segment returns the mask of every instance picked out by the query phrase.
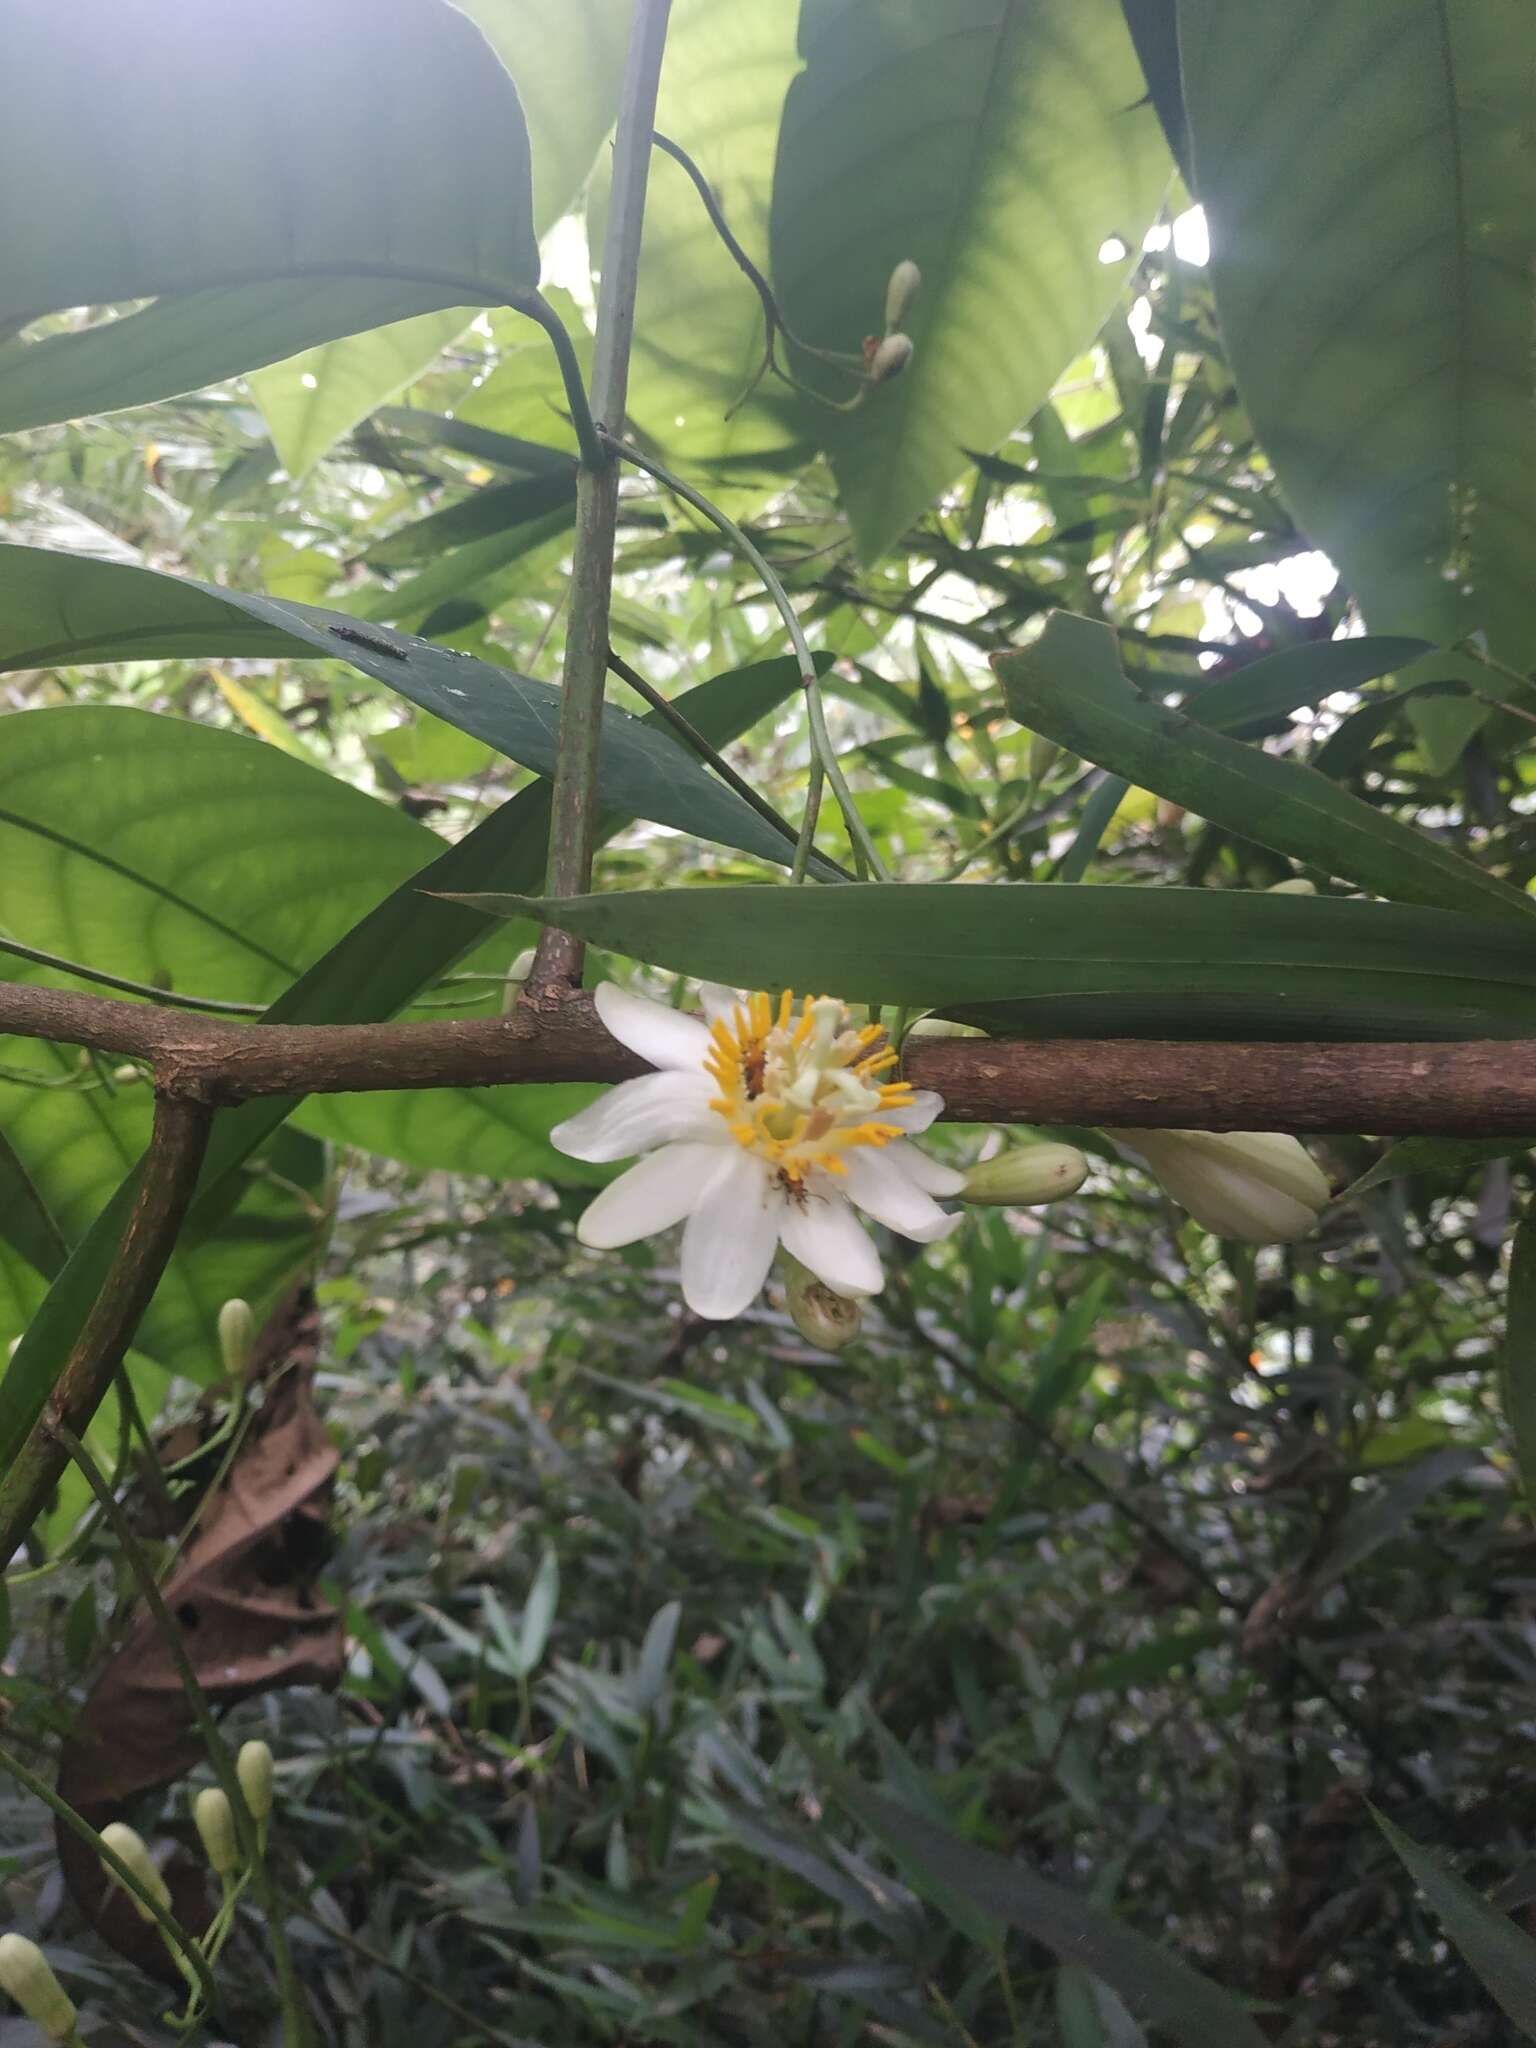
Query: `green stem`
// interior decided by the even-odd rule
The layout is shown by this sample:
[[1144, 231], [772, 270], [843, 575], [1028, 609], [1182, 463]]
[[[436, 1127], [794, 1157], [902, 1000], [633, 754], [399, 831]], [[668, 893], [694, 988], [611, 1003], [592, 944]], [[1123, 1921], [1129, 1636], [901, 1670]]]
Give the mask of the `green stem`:
[[[577, 488], [576, 521], [556, 769], [553, 783], [547, 885], [552, 896], [578, 896], [589, 890], [596, 839], [598, 775], [618, 503], [618, 471], [598, 428], [583, 445]], [[593, 356], [591, 410], [597, 421], [622, 425], [625, 411], [651, 135], [671, 0], [635, 0], [615, 141], [608, 221]], [[543, 937], [526, 993], [536, 997], [579, 982], [583, 946], [569, 934], [551, 931]]]
[[583, 465], [595, 470], [607, 467], [607, 458], [599, 440], [575, 348], [562, 321], [540, 292], [535, 289], [510, 299], [509, 305], [541, 325], [553, 344], [565, 389]]
[[655, 459], [600, 428], [606, 447], [652, 476], [701, 513], [729, 537], [756, 570], [781, 617], [800, 666], [814, 752], [838, 802], [853, 845], [878, 881], [888, 882], [891, 878], [874, 846], [843, 777], [826, 726], [818, 675], [802, 629], [782, 583], [760, 550], [740, 526], [712, 502]]
[[824, 783], [824, 777], [819, 755], [813, 753], [809, 773], [807, 792], [791, 875], [792, 882], [798, 885], [806, 880], [809, 857], [813, 845]]
[[208, 2010], [216, 2009], [218, 1992], [207, 1962], [192, 1936], [142, 1883], [132, 1869], [103, 1841], [98, 1831], [54, 1790], [7, 1751], [0, 1749], [0, 1767], [18, 1784], [45, 1805], [63, 1825], [85, 1842], [113, 1877], [153, 1918], [179, 1967], [190, 1967]]
[[110, 1486], [86, 1448], [64, 1423], [54, 1422], [45, 1425], [81, 1471], [98, 1500], [171, 1659], [219, 1783], [229, 1801], [237, 1835], [267, 1926], [283, 2014], [283, 2037], [287, 2048], [311, 2048], [313, 2034], [283, 1927], [280, 1902], [263, 1854], [259, 1830], [247, 1804], [233, 1759], [219, 1729], [176, 1622], [167, 1605], [148, 1558]]

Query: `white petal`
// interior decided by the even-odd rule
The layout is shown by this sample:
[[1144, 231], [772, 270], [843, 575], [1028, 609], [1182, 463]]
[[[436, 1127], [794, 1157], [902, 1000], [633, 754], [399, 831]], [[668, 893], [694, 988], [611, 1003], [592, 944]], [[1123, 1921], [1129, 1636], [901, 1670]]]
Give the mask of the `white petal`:
[[599, 1015], [608, 1032], [634, 1054], [661, 1069], [700, 1069], [709, 1045], [708, 1029], [697, 1018], [633, 994], [610, 981], [599, 985], [593, 998]]
[[707, 1022], [711, 1025], [722, 1017], [729, 1022], [735, 1009], [745, 1002], [741, 992], [710, 982], [700, 983], [700, 999]]
[[906, 1140], [898, 1139], [887, 1144], [883, 1155], [888, 1159], [895, 1159], [910, 1178], [927, 1193], [941, 1197], [957, 1195], [966, 1183], [966, 1174], [934, 1159]]
[[809, 1194], [804, 1203], [787, 1200], [779, 1231], [786, 1249], [832, 1291], [845, 1296], [866, 1296], [879, 1292], [884, 1277], [876, 1249], [841, 1193]]
[[736, 1149], [700, 1185], [697, 1203], [684, 1231], [681, 1258], [682, 1291], [689, 1307], [699, 1316], [727, 1320], [742, 1313], [761, 1290], [773, 1260], [785, 1204], [772, 1187], [763, 1163], [747, 1151]]
[[880, 1120], [891, 1123], [908, 1134], [918, 1134], [928, 1129], [942, 1111], [944, 1104], [942, 1096], [931, 1090], [917, 1090], [908, 1106], [880, 1110]]
[[847, 1174], [846, 1189], [851, 1200], [868, 1214], [903, 1235], [923, 1242], [947, 1235], [953, 1222], [906, 1172], [900, 1159], [889, 1158], [890, 1147], [884, 1150], [860, 1149], [846, 1153]]
[[699, 1199], [700, 1188], [720, 1161], [720, 1146], [701, 1143], [666, 1144], [634, 1165], [597, 1195], [581, 1217], [577, 1233], [581, 1242], [595, 1249], [614, 1249], [668, 1228], [690, 1214]]
[[660, 1072], [619, 1083], [593, 1104], [551, 1130], [551, 1141], [568, 1155], [588, 1161], [611, 1162], [674, 1140], [702, 1140], [728, 1136], [722, 1119], [708, 1107], [714, 1090], [704, 1073]]

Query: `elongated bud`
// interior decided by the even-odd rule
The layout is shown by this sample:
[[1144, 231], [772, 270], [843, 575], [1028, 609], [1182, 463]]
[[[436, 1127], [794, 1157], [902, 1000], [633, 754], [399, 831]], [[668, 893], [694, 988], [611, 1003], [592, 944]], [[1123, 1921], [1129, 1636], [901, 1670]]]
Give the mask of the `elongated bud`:
[[1040, 734], [1032, 734], [1028, 754], [1028, 770], [1031, 781], [1038, 782], [1045, 780], [1062, 755], [1062, 747]]
[[535, 948], [525, 948], [515, 957], [508, 970], [508, 980], [520, 982], [526, 981], [532, 970], [535, 956]]
[[11, 1931], [0, 1938], [0, 1986], [52, 2042], [67, 2042], [73, 2034], [77, 2017], [76, 2010], [42, 1951], [32, 1940]]
[[888, 336], [904, 327], [906, 317], [921, 287], [921, 273], [916, 263], [910, 259], [904, 259], [892, 270], [887, 289], [885, 311], [885, 328]]
[[239, 1850], [232, 1807], [222, 1788], [210, 1787], [200, 1791], [194, 1803], [194, 1820], [210, 1865], [215, 1874], [222, 1877], [233, 1872], [239, 1863]]
[[1303, 877], [1292, 877], [1270, 886], [1267, 893], [1278, 893], [1299, 896], [1314, 896], [1318, 893], [1315, 883]]
[[918, 1019], [909, 1026], [905, 1036], [932, 1039], [985, 1038], [988, 1034], [979, 1027], [934, 1015], [929, 1015]]
[[251, 1740], [242, 1745], [236, 1760], [236, 1771], [241, 1789], [253, 1818], [258, 1821], [266, 1820], [273, 1807], [273, 1759], [271, 1750], [263, 1740]]
[[248, 1365], [254, 1343], [255, 1327], [253, 1312], [248, 1302], [240, 1298], [231, 1298], [224, 1302], [219, 1312], [217, 1328], [222, 1363], [226, 1376], [233, 1379], [242, 1377]]
[[1295, 1241], [1311, 1231], [1330, 1197], [1328, 1180], [1296, 1139], [1281, 1133], [1213, 1133], [1190, 1131], [1113, 1132], [1117, 1143], [1141, 1156], [1172, 1199], [1205, 1228], [1221, 1236], [1259, 1244]]
[[908, 365], [914, 353], [914, 344], [905, 333], [896, 332], [887, 334], [874, 351], [869, 363], [868, 376], [872, 384], [889, 381], [902, 373]]
[[1079, 1149], [1063, 1143], [1046, 1142], [1009, 1148], [970, 1169], [958, 1198], [967, 1203], [1006, 1206], [1026, 1206], [1048, 1202], [1074, 1193], [1087, 1177], [1088, 1161]]
[[860, 1301], [837, 1294], [791, 1256], [786, 1254], [786, 1283], [787, 1307], [797, 1329], [807, 1342], [827, 1351], [839, 1351], [858, 1334], [862, 1319], [862, 1305]]
[[[144, 1842], [135, 1830], [123, 1823], [111, 1823], [101, 1831], [102, 1842], [132, 1871], [146, 1891], [168, 1910], [171, 1902], [168, 1889]], [[155, 1916], [136, 1894], [128, 1893], [131, 1902], [143, 1920], [152, 1921]], [[108, 1877], [114, 1884], [119, 1882], [116, 1872], [104, 1864]]]

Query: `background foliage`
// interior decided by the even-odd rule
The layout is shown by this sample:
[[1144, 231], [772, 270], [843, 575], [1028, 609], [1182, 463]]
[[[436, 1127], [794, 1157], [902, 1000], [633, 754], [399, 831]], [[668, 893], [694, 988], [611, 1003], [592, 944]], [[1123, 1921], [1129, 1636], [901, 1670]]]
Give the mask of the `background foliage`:
[[[238, 1709], [280, 1756], [277, 1866], [318, 2022], [333, 2043], [779, 2043], [1501, 2043], [1529, 1996], [1531, 1539], [1498, 1390], [1506, 1237], [1528, 1179], [1526, 1147], [1336, 1138], [1317, 1148], [1341, 1194], [1312, 1240], [1261, 1252], [1208, 1239], [1093, 1132], [1089, 1184], [1048, 1211], [977, 1211], [949, 1245], [906, 1257], [848, 1352], [808, 1348], [774, 1296], [726, 1328], [680, 1314], [669, 1243], [590, 1256], [572, 1230], [594, 1177], [547, 1142], [582, 1091], [527, 1087], [253, 1106], [221, 1121], [213, 1175], [129, 1363], [134, 1408], [170, 1470], [236, 1414], [213, 1329], [231, 1294], [287, 1324], [296, 1287], [320, 1308], [319, 1403], [342, 1462], [323, 1589], [344, 1615], [345, 1677]], [[1530, 1019], [1530, 140], [1536, 26], [1514, 0], [1334, 0], [1243, 19], [1201, 0], [676, 2], [657, 122], [690, 151], [805, 342], [856, 354], [898, 259], [922, 265], [911, 372], [844, 413], [770, 378], [729, 415], [761, 358], [762, 308], [674, 161], [654, 160], [630, 401], [632, 433], [749, 524], [822, 651], [838, 747], [869, 833], [911, 893], [765, 892], [788, 848], [618, 683], [605, 753], [597, 967], [684, 997], [698, 972], [816, 974], [850, 997], [981, 1004], [1007, 1029], [1521, 1035]], [[6, 74], [28, 81], [5, 132], [0, 367], [0, 972], [79, 988], [72, 962], [136, 987], [306, 1019], [494, 1014], [533, 929], [419, 893], [540, 888], [575, 494], [575, 444], [549, 340], [510, 304], [537, 279], [585, 363], [627, 8], [512, 0], [222, 7], [196, 35], [185, 10], [140, 0], [91, 52], [28, 0], [0, 28]], [[137, 1067], [10, 1039], [0, 1069], [0, 1338], [29, 1336], [0, 1392], [0, 1424], [23, 1432], [106, 1239], [92, 1226], [145, 1142], [149, 1090]], [[622, 497], [612, 640], [785, 815], [797, 816], [809, 753], [794, 675], [760, 582], [687, 507], [638, 478]], [[120, 1549], [71, 1483], [7, 1577], [0, 1738], [47, 1774], [132, 1605]], [[4, 1788], [0, 1890], [109, 2040], [164, 2041], [158, 1991], [84, 1929], [61, 1893], [40, 1807]], [[115, 1394], [91, 1437], [152, 1533], [157, 1470]], [[265, 2039], [271, 1993], [254, 1920], [226, 1954], [233, 2040]], [[1526, 1314], [1503, 1361], [1529, 1463]], [[138, 1815], [156, 1839], [191, 1839], [182, 1785]], [[998, 1134], [947, 1127], [935, 1148], [967, 1164]], [[791, 349], [801, 381], [843, 399], [852, 383]], [[830, 804], [820, 852], [854, 858]], [[1319, 901], [1262, 895], [1301, 875]]]

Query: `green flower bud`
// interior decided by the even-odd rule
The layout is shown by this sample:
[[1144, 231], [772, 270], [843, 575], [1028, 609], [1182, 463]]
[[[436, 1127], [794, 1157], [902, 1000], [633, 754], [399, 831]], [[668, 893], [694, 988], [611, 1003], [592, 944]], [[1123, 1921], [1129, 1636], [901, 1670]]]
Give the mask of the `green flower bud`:
[[1031, 737], [1028, 755], [1028, 771], [1031, 781], [1038, 782], [1045, 780], [1062, 755], [1062, 748], [1055, 742], [1036, 732]]
[[905, 333], [894, 332], [886, 335], [876, 348], [870, 359], [868, 371], [869, 382], [876, 384], [894, 379], [906, 369], [914, 353], [914, 343]]
[[259, 1822], [267, 1818], [273, 1807], [273, 1759], [271, 1750], [263, 1740], [251, 1740], [242, 1745], [236, 1760], [237, 1777], [248, 1807], [254, 1819]]
[[1225, 1237], [1258, 1244], [1294, 1241], [1310, 1232], [1331, 1195], [1327, 1179], [1294, 1136], [1277, 1133], [1213, 1133], [1193, 1131], [1112, 1132], [1119, 1145], [1141, 1156], [1172, 1199], [1206, 1229]]
[[[169, 1891], [143, 1840], [134, 1829], [122, 1823], [111, 1823], [101, 1831], [102, 1842], [132, 1871], [146, 1891], [167, 1909], [171, 1906]], [[153, 1921], [155, 1916], [136, 1894], [128, 1893], [131, 1902], [143, 1920]], [[108, 1876], [113, 1883], [120, 1883], [115, 1871], [103, 1862]]]
[[219, 1313], [217, 1325], [220, 1350], [224, 1371], [228, 1378], [242, 1377], [250, 1360], [255, 1336], [255, 1325], [253, 1312], [248, 1302], [238, 1297], [225, 1300]]
[[240, 1859], [233, 1812], [229, 1799], [221, 1788], [211, 1787], [200, 1791], [194, 1803], [194, 1820], [211, 1868], [217, 1876], [224, 1877], [236, 1869]]
[[907, 315], [921, 287], [921, 273], [916, 263], [905, 258], [894, 267], [888, 283], [885, 310], [885, 329], [888, 336], [903, 327]]
[[1298, 896], [1314, 896], [1318, 893], [1315, 883], [1303, 877], [1293, 877], [1270, 886], [1267, 893], [1280, 893]]
[[807, 1342], [827, 1351], [839, 1351], [858, 1334], [862, 1319], [862, 1304], [859, 1300], [839, 1295], [819, 1280], [794, 1258], [786, 1252], [787, 1307], [797, 1329]]
[[53, 2042], [68, 2042], [74, 2033], [77, 2012], [40, 1948], [26, 1937], [10, 1931], [0, 1938], [0, 1985], [28, 2018], [35, 2022]]
[[1043, 1203], [1072, 1194], [1081, 1186], [1088, 1172], [1088, 1161], [1077, 1148], [1061, 1143], [1038, 1143], [1009, 1148], [970, 1169], [958, 1198], [966, 1203], [1006, 1206], [1025, 1206]]

